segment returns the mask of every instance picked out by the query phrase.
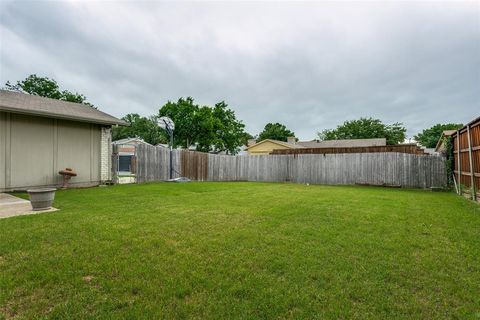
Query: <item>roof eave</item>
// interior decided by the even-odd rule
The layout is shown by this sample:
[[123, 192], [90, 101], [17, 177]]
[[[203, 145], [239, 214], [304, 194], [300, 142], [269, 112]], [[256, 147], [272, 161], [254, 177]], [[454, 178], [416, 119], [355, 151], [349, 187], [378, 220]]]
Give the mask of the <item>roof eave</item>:
[[15, 108], [11, 108], [3, 106], [0, 106], [0, 111], [8, 112], [12, 113], [30, 115], [59, 119], [66, 120], [74, 121], [91, 123], [103, 125], [115, 125], [128, 126], [129, 124], [123, 120], [118, 119], [110, 121], [105, 121], [88, 118], [78, 117], [66, 116], [48, 113], [49, 112], [34, 111], [30, 111], [20, 110]]

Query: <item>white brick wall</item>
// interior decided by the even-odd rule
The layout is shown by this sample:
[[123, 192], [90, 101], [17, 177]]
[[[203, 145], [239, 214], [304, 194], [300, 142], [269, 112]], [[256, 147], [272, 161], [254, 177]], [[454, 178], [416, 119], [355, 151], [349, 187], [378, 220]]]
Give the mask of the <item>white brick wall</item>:
[[102, 127], [101, 136], [101, 178], [102, 182], [106, 181], [111, 180], [111, 157], [112, 153], [111, 134], [111, 128], [107, 127]]

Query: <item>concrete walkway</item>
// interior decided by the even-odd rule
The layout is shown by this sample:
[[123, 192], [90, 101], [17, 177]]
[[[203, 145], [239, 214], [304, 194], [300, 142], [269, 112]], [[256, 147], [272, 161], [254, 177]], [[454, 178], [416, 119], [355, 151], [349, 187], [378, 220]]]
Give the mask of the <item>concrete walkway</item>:
[[0, 193], [0, 219], [5, 218], [22, 215], [36, 214], [38, 213], [49, 212], [58, 210], [59, 209], [52, 208], [48, 210], [38, 211], [33, 211], [31, 206], [30, 201], [23, 199], [4, 193]]

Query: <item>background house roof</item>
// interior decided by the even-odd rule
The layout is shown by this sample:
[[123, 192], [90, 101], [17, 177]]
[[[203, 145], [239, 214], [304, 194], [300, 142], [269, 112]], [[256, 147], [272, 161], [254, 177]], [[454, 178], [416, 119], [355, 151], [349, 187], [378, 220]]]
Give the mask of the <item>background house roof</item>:
[[301, 141], [297, 142], [297, 145], [300, 145], [306, 148], [337, 148], [360, 147], [383, 146], [387, 145], [386, 144], [386, 138], [375, 138], [371, 139], [354, 139], [334, 140], [316, 141], [318, 140], [308, 141]]
[[442, 136], [450, 136], [456, 132], [456, 130], [445, 130], [442, 132]]
[[436, 146], [434, 150], [438, 152], [444, 149], [443, 146], [443, 138], [446, 137], [452, 136], [455, 132], [456, 134], [456, 130], [444, 130], [441, 135], [438, 141], [437, 142]]
[[257, 146], [266, 142], [271, 142], [280, 145], [290, 148], [295, 149], [300, 148], [304, 148], [304, 147], [298, 144], [293, 144], [282, 141], [270, 139], [266, 139], [264, 140], [263, 140], [245, 148], [245, 150], [247, 150], [253, 147]]
[[112, 142], [112, 144], [118, 145], [127, 144], [142, 144], [151, 145], [150, 143], [146, 142], [143, 139], [135, 137], [133, 138], [125, 138], [117, 140]]
[[5, 90], [0, 90], [0, 111], [33, 115], [47, 117], [93, 123], [108, 125], [126, 125], [128, 124], [124, 121], [84, 104], [70, 102], [47, 98], [39, 96], [24, 93]]

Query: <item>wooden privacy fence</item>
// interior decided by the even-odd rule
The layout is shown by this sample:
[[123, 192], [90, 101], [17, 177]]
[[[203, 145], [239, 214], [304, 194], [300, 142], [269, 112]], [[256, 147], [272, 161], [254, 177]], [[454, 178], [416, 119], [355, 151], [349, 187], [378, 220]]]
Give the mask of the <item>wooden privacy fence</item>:
[[[193, 180], [206, 181], [250, 181], [289, 182], [319, 184], [353, 184], [396, 185], [407, 187], [442, 187], [446, 185], [445, 160], [438, 156], [425, 156], [402, 153], [366, 153], [332, 154], [269, 155], [233, 156], [174, 150], [174, 167], [176, 171], [176, 176], [184, 176]], [[141, 145], [137, 151], [137, 182], [168, 180], [168, 150], [164, 148]]]
[[[169, 149], [165, 148], [141, 144], [136, 146], [136, 179], [137, 183], [167, 180], [169, 179]], [[173, 156], [174, 178], [181, 176], [179, 171], [181, 162], [181, 150], [173, 150]]]
[[480, 117], [479, 117], [462, 128], [452, 135], [453, 150], [454, 156], [454, 174], [456, 183], [457, 183], [459, 192], [468, 191], [471, 195], [472, 199], [476, 200], [480, 198], [479, 189], [480, 191]]
[[208, 154], [206, 153], [190, 151], [186, 150], [181, 150], [181, 175], [187, 177], [193, 180], [202, 181], [206, 181], [208, 178]]
[[323, 155], [313, 154], [279, 156], [275, 155], [255, 156], [239, 156], [235, 157], [229, 156], [209, 155], [208, 172], [208, 181], [279, 181], [277, 182], [288, 181], [299, 183], [326, 184], [362, 184], [385, 185], [398, 185], [408, 187], [442, 187], [446, 185], [445, 163], [443, 158], [439, 157], [396, 153], [364, 153], [362, 154], [327, 154]]

